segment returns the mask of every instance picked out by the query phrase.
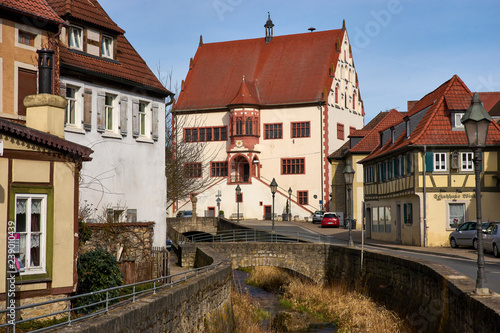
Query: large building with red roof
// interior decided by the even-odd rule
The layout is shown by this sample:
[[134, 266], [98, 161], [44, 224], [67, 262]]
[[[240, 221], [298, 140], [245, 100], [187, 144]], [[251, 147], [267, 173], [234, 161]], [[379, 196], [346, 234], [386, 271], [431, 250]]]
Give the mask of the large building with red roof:
[[94, 149], [93, 161], [82, 168], [80, 185], [81, 199], [80, 206], [90, 212], [87, 222], [107, 221], [122, 222], [155, 222], [154, 246], [165, 246], [166, 230], [165, 123], [165, 100], [173, 94], [164, 87], [124, 35], [125, 31], [114, 22], [96, 0], [46, 0], [65, 25], [61, 29], [57, 42], [58, 53], [56, 57], [58, 76], [56, 92], [68, 100], [65, 116], [65, 138]]
[[[244, 218], [271, 219], [272, 199], [269, 185], [274, 177], [278, 185], [274, 211], [278, 216], [285, 212], [291, 189], [291, 214], [301, 219], [310, 216], [313, 211], [329, 207], [330, 189], [330, 166], [327, 160], [328, 155], [344, 144], [348, 134], [364, 126], [364, 113], [357, 76], [345, 24], [341, 29], [280, 36], [273, 36], [273, 24], [269, 17], [265, 26], [266, 36], [261, 38], [212, 43], [200, 43], [195, 56], [190, 63], [189, 70], [173, 110], [178, 133], [177, 144], [188, 145], [205, 145], [205, 156], [186, 165], [187, 175], [207, 184], [197, 195], [198, 215], [215, 213], [217, 196], [222, 200], [220, 207], [227, 216], [235, 215], [238, 209], [234, 192], [238, 184], [242, 190], [239, 209]], [[174, 209], [190, 209], [189, 198], [180, 198]]]
[[[363, 167], [363, 193], [366, 206], [366, 228], [368, 236], [374, 239], [420, 246], [448, 246], [448, 235], [462, 222], [476, 219], [475, 179], [474, 175], [473, 154], [468, 145], [464, 127], [460, 120], [471, 104], [472, 93], [460, 78], [456, 75], [418, 101], [411, 103], [411, 107], [402, 119], [377, 130], [379, 136], [376, 147], [364, 158], [360, 162]], [[499, 220], [500, 182], [500, 128], [496, 122], [490, 122], [486, 146], [482, 152], [481, 175], [481, 194], [483, 210], [482, 215], [484, 220]], [[495, 100], [485, 104], [489, 108], [495, 105]]]

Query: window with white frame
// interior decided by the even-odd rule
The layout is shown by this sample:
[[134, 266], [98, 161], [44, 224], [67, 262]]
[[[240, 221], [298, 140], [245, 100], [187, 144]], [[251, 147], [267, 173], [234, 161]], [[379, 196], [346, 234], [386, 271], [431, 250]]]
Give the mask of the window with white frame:
[[473, 153], [471, 152], [462, 152], [461, 155], [461, 161], [460, 165], [461, 171], [472, 171], [474, 170], [473, 159]]
[[19, 235], [20, 241], [19, 258], [25, 269], [25, 274], [40, 273], [45, 273], [46, 235], [47, 211], [47, 196], [44, 194], [16, 194], [15, 199], [15, 213], [16, 231]]
[[77, 105], [77, 93], [79, 89], [77, 87], [67, 86], [66, 89], [66, 98], [68, 101], [65, 114], [65, 124], [67, 125], [71, 125], [76, 126], [76, 121], [77, 111], [76, 113]]
[[140, 132], [138, 133], [142, 136], [146, 136], [147, 134], [147, 130], [146, 132], [147, 126], [146, 127], [147, 118], [146, 111], [147, 107], [147, 103], [143, 102], [140, 102], [139, 105], [139, 128]]
[[108, 36], [103, 35], [102, 38], [101, 53], [102, 57], [111, 58], [113, 58], [113, 38]]
[[462, 116], [463, 118], [464, 113], [455, 113], [455, 128], [464, 128], [464, 126], [461, 121]]
[[449, 203], [448, 206], [449, 218], [447, 228], [450, 229], [456, 228], [457, 226], [465, 221], [465, 203]]
[[110, 94], [105, 93], [105, 104], [104, 108], [105, 114], [105, 129], [108, 131], [112, 131], [115, 129], [114, 122], [115, 124], [114, 115], [114, 106], [115, 96]]
[[447, 169], [447, 160], [446, 158], [447, 154], [445, 153], [434, 153], [434, 170], [437, 171], [446, 171]]
[[83, 50], [83, 37], [82, 39], [83, 33], [83, 29], [79, 27], [73, 26], [72, 25], [69, 29], [69, 47], [74, 49]]

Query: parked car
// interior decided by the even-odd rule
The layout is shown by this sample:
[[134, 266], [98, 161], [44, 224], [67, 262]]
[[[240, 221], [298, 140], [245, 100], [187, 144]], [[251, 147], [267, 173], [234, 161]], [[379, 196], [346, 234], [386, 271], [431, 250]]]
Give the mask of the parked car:
[[192, 217], [192, 211], [188, 210], [190, 211], [179, 211], [176, 216], [179, 217]]
[[500, 257], [500, 222], [496, 222], [490, 224], [488, 228], [483, 232], [483, 247], [484, 251], [489, 252], [493, 252], [493, 254], [496, 258]]
[[339, 219], [337, 215], [335, 213], [331, 212], [326, 212], [323, 216], [322, 220], [321, 221], [321, 227], [339, 227]]
[[325, 214], [325, 211], [315, 211], [312, 216], [312, 223], [321, 222], [324, 214]]
[[[477, 236], [476, 225], [477, 225], [475, 221], [469, 221], [463, 223], [457, 227], [455, 231], [452, 232], [449, 236], [450, 245], [452, 248], [456, 248], [459, 246], [474, 247], [474, 250], [478, 248]], [[486, 230], [489, 226], [491, 222], [482, 222], [482, 231]]]

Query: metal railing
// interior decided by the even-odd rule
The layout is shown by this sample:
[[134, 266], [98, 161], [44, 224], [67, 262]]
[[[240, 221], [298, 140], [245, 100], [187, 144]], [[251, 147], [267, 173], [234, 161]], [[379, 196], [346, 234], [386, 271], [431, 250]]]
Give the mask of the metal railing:
[[[0, 317], [4, 318], [8, 318], [7, 314], [13, 310], [16, 312], [38, 307], [59, 303], [66, 309], [52, 312], [39, 316], [7, 322], [0, 325], [0, 331], [3, 332], [2, 328], [10, 328], [11, 332], [15, 333], [17, 325], [30, 322], [58, 318], [60, 322], [52, 325], [29, 331], [32, 332], [38, 332], [62, 326], [70, 326], [75, 322], [109, 312], [110, 309], [121, 305], [125, 302], [135, 302], [138, 297], [154, 294], [159, 290], [166, 287], [172, 287], [177, 284], [184, 282], [191, 278], [214, 269], [223, 263], [218, 261], [218, 263], [187, 271], [146, 281], [139, 282], [132, 284], [105, 289], [89, 293], [43, 302], [21, 306], [11, 309], [0, 310]], [[77, 300], [83, 300], [87, 298], [95, 299], [97, 295], [99, 300], [80, 306], [75, 306]]]
[[266, 231], [262, 231], [253, 229], [235, 229], [219, 232], [214, 235], [209, 235], [205, 234], [201, 235], [194, 235], [187, 237], [189, 241], [201, 243], [202, 242], [290, 242], [298, 243], [302, 242], [325, 243], [331, 244], [336, 243], [343, 243], [345, 242], [331, 236], [320, 234], [304, 232], [284, 232], [274, 233]]

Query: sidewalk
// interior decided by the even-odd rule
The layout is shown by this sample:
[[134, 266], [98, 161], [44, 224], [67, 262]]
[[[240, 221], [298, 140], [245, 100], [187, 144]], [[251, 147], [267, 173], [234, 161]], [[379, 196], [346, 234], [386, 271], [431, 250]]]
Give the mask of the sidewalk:
[[[452, 248], [448, 246], [446, 247], [424, 247], [398, 244], [369, 239], [365, 239], [363, 244], [388, 249], [397, 249], [401, 250], [427, 254], [431, 254], [445, 256], [455, 258], [463, 258], [473, 260], [477, 260], [477, 251], [472, 248]], [[294, 221], [290, 222], [286, 221], [275, 221], [275, 225], [278, 229], [282, 226], [291, 226], [300, 227], [315, 232], [331, 236], [336, 239], [342, 240], [348, 243], [349, 237], [349, 230], [342, 227], [338, 228], [321, 228], [321, 224], [312, 224], [311, 222], [299, 221]], [[270, 221], [256, 220], [240, 220], [240, 223], [249, 227], [270, 226], [272, 222]], [[362, 240], [362, 231], [358, 230], [351, 230], [353, 242], [356, 248], [361, 248]], [[498, 259], [493, 257], [491, 254], [485, 254], [485, 261], [498, 264], [500, 263]]]

